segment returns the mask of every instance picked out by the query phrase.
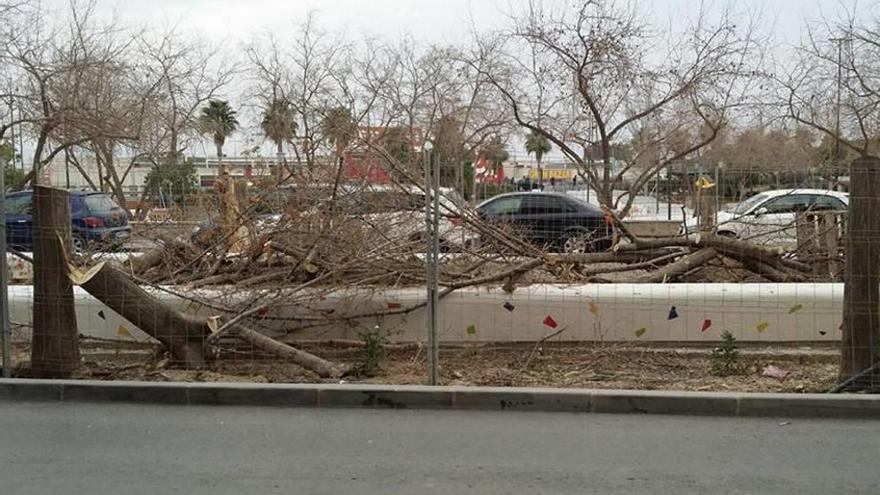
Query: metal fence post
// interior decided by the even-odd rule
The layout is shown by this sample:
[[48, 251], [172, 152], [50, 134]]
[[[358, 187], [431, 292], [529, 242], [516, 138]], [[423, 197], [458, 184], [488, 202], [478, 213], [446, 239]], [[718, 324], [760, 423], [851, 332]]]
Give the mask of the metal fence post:
[[426, 202], [425, 206], [426, 220], [426, 237], [427, 241], [425, 257], [426, 261], [426, 277], [427, 287], [426, 296], [427, 344], [428, 368], [428, 383], [436, 386], [439, 382], [437, 358], [438, 353], [437, 330], [437, 307], [439, 302], [438, 291], [438, 273], [439, 251], [438, 235], [439, 191], [439, 173], [433, 165], [434, 159], [430, 148], [426, 148], [424, 157]]
[[7, 245], [5, 225], [6, 225], [5, 204], [5, 173], [6, 165], [4, 162], [2, 172], [0, 172], [0, 224], [2, 224], [2, 228], [0, 228], [0, 252], [2, 252], [3, 258], [0, 264], [0, 326], [2, 326], [2, 356], [3, 362], [2, 375], [5, 379], [11, 376], [12, 363], [11, 358], [11, 329], [9, 315], [8, 282], [7, 273]]
[[440, 156], [438, 153], [436, 160], [432, 160], [434, 177], [434, 184], [432, 225], [433, 231], [431, 238], [433, 243], [431, 248], [433, 261], [432, 311], [431, 332], [431, 352], [433, 364], [431, 371], [431, 380], [433, 385], [440, 385], [439, 372], [439, 343], [437, 331], [439, 312], [439, 223], [440, 210], [439, 208], [440, 186]]

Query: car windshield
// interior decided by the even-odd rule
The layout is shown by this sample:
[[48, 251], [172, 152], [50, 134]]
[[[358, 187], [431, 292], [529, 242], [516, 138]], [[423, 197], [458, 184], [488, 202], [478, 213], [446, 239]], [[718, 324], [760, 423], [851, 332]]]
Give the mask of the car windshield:
[[109, 196], [101, 194], [95, 194], [93, 195], [89, 195], [84, 198], [84, 201], [90, 212], [94, 214], [101, 213], [107, 213], [118, 207]]
[[765, 194], [758, 194], [753, 196], [738, 204], [734, 209], [734, 213], [739, 214], [744, 214], [751, 210], [752, 208], [766, 200], [769, 197]]
[[4, 208], [7, 215], [29, 215], [31, 212], [31, 197], [28, 193], [23, 195], [11, 196], [6, 197]]

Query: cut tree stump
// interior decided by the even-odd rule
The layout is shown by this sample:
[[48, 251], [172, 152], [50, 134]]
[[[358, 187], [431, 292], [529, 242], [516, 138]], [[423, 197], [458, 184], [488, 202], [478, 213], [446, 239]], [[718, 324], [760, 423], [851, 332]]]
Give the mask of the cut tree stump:
[[866, 370], [874, 368], [875, 372], [862, 375], [849, 386], [856, 389], [867, 389], [880, 386], [880, 374], [875, 366], [880, 359], [880, 213], [880, 157], [863, 157], [852, 162], [850, 175], [851, 181], [849, 212], [846, 239], [846, 256], [844, 302], [839, 380], [844, 382]]
[[224, 165], [219, 181], [216, 185], [219, 193], [221, 217], [221, 222], [227, 242], [227, 251], [233, 253], [244, 253], [249, 251], [253, 238], [248, 219], [242, 215], [242, 205], [246, 203], [247, 182], [243, 180], [238, 180], [232, 177]]
[[31, 356], [31, 374], [37, 378], [67, 378], [80, 364], [79, 344], [72, 284], [67, 275], [67, 249], [71, 244], [69, 202], [69, 193], [65, 190], [36, 185], [33, 189], [33, 238], [34, 254], [33, 259], [34, 289], [32, 347]]
[[819, 229], [821, 238], [820, 240], [821, 252], [828, 257], [827, 272], [831, 278], [836, 278], [842, 273], [842, 269], [839, 254], [840, 237], [843, 223], [843, 217], [840, 213], [832, 212], [826, 212], [820, 216]]

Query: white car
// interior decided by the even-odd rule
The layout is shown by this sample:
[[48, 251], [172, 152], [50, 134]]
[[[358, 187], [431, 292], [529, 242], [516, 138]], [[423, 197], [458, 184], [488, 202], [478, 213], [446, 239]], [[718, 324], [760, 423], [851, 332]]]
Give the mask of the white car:
[[[787, 248], [797, 247], [797, 235], [796, 216], [797, 212], [840, 211], [847, 211], [849, 201], [848, 194], [829, 190], [813, 189], [782, 189], [762, 192], [747, 199], [730, 210], [718, 212], [715, 234], [746, 240], [759, 244]], [[687, 224], [688, 233], [697, 232], [696, 218]]]

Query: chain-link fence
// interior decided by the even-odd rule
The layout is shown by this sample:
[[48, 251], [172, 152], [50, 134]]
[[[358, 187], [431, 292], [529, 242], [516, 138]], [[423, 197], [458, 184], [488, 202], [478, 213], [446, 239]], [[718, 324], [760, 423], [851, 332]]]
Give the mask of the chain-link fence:
[[853, 165], [850, 194], [809, 181], [778, 188], [765, 184], [737, 202], [725, 194], [723, 175], [701, 174], [659, 178], [649, 190], [616, 192], [637, 196], [627, 214], [599, 203], [596, 193], [574, 183], [477, 185], [469, 201], [456, 185], [431, 184], [437, 175], [401, 172], [381, 184], [344, 177], [339, 167], [289, 168], [270, 181], [257, 182], [221, 173], [210, 192], [192, 193], [179, 216], [133, 221], [108, 193], [40, 187], [5, 196], [7, 256], [12, 365], [5, 368], [18, 376], [63, 376], [149, 380], [350, 381], [503, 385], [824, 391], [844, 379], [846, 387], [875, 388], [877, 353], [877, 246], [875, 166]]

